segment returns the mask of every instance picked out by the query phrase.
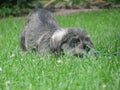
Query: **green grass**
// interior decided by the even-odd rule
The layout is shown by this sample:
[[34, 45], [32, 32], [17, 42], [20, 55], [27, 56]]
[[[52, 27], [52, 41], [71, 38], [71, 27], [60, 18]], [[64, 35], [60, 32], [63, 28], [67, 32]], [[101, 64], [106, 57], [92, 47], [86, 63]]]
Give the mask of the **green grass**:
[[19, 36], [25, 22], [26, 18], [11, 18], [1, 19], [0, 22], [0, 90], [119, 90], [120, 86], [120, 31], [120, 10], [105, 10], [103, 11], [91, 12], [76, 14], [65, 16], [57, 16], [56, 18], [58, 22], [61, 27], [79, 27], [85, 29], [90, 35], [93, 42], [95, 46], [96, 52], [97, 50], [99, 54], [97, 60], [93, 57], [89, 56], [88, 58], [79, 58], [68, 55], [62, 56], [56, 58], [52, 56], [48, 56], [39, 58], [36, 54], [32, 53], [28, 53], [24, 55], [20, 55], [19, 53], [20, 49], [19, 44]]

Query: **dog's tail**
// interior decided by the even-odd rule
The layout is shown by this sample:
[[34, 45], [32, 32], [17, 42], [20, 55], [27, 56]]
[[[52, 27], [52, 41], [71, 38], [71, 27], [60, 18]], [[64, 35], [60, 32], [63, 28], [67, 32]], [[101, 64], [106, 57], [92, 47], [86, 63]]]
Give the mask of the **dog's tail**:
[[51, 8], [44, 7], [44, 5], [40, 2], [39, 1], [35, 7], [35, 11], [39, 9], [43, 9], [47, 10], [51, 12], [55, 12], [55, 10]]
[[35, 8], [36, 9], [43, 9], [44, 8], [42, 3], [38, 2]]

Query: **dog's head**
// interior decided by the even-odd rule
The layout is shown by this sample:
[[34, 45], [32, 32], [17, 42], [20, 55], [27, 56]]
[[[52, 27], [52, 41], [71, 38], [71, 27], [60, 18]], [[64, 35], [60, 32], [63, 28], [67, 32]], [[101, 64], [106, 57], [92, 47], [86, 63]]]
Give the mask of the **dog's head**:
[[93, 48], [93, 44], [90, 39], [90, 38], [85, 31], [77, 28], [67, 28], [69, 29], [64, 29], [58, 30], [55, 32], [54, 33], [51, 38], [50, 43], [50, 47], [52, 52], [55, 53], [64, 53], [62, 54], [67, 53], [69, 53], [73, 55], [76, 55], [83, 56], [83, 54], [87, 52], [87, 53], [91, 51], [90, 50]]

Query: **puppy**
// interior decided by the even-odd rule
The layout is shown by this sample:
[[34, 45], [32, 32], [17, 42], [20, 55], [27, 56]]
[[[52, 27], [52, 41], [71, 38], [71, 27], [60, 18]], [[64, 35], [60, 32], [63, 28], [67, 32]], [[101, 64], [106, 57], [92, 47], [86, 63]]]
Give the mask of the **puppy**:
[[87, 53], [90, 52], [93, 47], [93, 43], [91, 42], [90, 38], [87, 33], [87, 32], [78, 28], [63, 28], [59, 27], [54, 18], [52, 14], [48, 11], [38, 6], [37, 6], [34, 11], [30, 14], [22, 32], [20, 36], [20, 43], [21, 49], [23, 52], [26, 51], [35, 51], [39, 52], [40, 57], [41, 56], [46, 55], [53, 53], [63, 53], [61, 54], [69, 53], [69, 54], [77, 56], [78, 55], [83, 56], [87, 51]]

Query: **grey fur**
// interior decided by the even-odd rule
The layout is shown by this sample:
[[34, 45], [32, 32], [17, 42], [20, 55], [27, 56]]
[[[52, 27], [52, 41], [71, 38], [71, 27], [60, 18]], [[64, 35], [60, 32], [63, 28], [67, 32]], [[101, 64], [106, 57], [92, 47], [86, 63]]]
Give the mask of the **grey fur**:
[[20, 45], [23, 52], [26, 51], [38, 51], [40, 56], [47, 55], [53, 53], [69, 53], [75, 55], [83, 55], [85, 51], [86, 52], [89, 52], [93, 46], [92, 42], [91, 42], [90, 38], [85, 31], [78, 28], [69, 28], [63, 29], [58, 26], [52, 14], [48, 11], [44, 9], [40, 8], [36, 8], [29, 16], [27, 21], [22, 32], [20, 36]]

